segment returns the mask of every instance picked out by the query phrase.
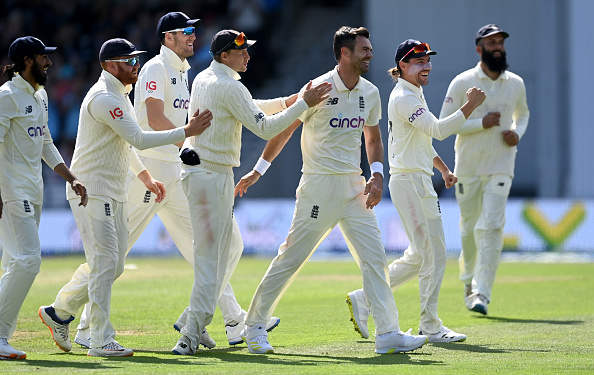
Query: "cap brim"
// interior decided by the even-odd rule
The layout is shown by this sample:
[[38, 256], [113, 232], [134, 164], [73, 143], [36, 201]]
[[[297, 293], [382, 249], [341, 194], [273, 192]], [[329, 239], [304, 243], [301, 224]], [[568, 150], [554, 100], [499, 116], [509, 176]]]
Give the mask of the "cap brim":
[[477, 39], [477, 41], [484, 38], [497, 34], [502, 34], [504, 38], [504, 39], [509, 37], [509, 34], [507, 32], [501, 31], [494, 31], [492, 32], [487, 34]]
[[256, 43], [256, 40], [247, 40], [246, 43], [245, 43], [240, 46], [234, 46], [230, 49], [246, 49]]
[[195, 27], [199, 26], [202, 22], [202, 20], [200, 19], [191, 19], [187, 21], [187, 25], [190, 26], [195, 26]]
[[436, 55], [437, 53], [436, 51], [430, 50], [428, 51], [424, 51], [414, 54], [408, 56], [411, 58], [417, 58], [422, 57], [428, 55]]
[[39, 54], [50, 54], [54, 52], [57, 48], [58, 47], [48, 47], [46, 46], [45, 48], [41, 50]]
[[124, 56], [134, 56], [146, 53], [148, 51], [134, 51], [131, 53]]

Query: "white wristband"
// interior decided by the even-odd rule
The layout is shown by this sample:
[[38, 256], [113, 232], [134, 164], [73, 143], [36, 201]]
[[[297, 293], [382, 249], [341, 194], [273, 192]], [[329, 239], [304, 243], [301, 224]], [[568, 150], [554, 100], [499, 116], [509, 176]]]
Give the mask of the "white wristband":
[[383, 168], [383, 164], [380, 162], [373, 162], [370, 166], [371, 173], [372, 175], [375, 173], [380, 173], [384, 178]]
[[263, 176], [269, 167], [270, 167], [271, 163], [260, 157], [253, 169], [261, 175]]

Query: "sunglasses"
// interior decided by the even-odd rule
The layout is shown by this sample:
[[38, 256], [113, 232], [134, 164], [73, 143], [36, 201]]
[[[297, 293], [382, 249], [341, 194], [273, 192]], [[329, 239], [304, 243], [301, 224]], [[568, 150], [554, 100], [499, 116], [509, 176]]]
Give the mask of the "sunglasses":
[[417, 45], [414, 47], [403, 56], [399, 61], [401, 61], [407, 57], [405, 56], [407, 56], [412, 53], [415, 54], [425, 51], [430, 51], [430, 47], [429, 47], [428, 43], [422, 43], [418, 45]]
[[164, 34], [169, 32], [169, 33], [181, 31], [183, 35], [192, 35], [195, 31], [195, 27], [187, 27], [185, 28], [180, 28], [163, 32]]
[[123, 62], [130, 66], [135, 66], [138, 62], [139, 64], [139, 58], [135, 56], [135, 57], [130, 58], [126, 59], [113, 59], [107, 60], [105, 61]]
[[213, 55], [217, 55], [228, 49], [234, 44], [239, 47], [243, 45], [247, 40], [246, 36], [242, 31], [234, 40], [230, 42], [221, 49], [215, 53]]

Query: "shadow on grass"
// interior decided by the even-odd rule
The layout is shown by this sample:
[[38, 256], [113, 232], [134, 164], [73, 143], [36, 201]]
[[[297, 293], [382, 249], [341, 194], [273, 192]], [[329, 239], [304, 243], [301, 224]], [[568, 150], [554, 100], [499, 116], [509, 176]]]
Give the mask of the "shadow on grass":
[[532, 319], [508, 318], [504, 317], [488, 316], [479, 316], [475, 315], [475, 318], [480, 319], [485, 319], [502, 322], [513, 323], [520, 323], [524, 324], [529, 323], [539, 323], [543, 324], [564, 325], [578, 325], [586, 323], [581, 320], [554, 320]]
[[546, 353], [551, 351], [549, 350], [534, 350], [522, 348], [514, 348], [506, 347], [505, 349], [495, 348], [484, 345], [476, 345], [465, 343], [432, 343], [430, 345], [442, 348], [447, 350], [454, 351], [466, 351], [472, 353], [500, 354], [504, 354], [516, 352], [531, 352]]

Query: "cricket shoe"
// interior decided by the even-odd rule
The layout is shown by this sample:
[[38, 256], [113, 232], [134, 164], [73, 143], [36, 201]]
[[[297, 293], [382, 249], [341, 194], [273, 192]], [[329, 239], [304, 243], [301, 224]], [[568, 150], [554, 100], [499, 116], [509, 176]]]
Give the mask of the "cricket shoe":
[[457, 342], [461, 342], [466, 340], [466, 335], [454, 332], [454, 331], [444, 326], [442, 326], [441, 330], [435, 334], [431, 334], [423, 333], [422, 330], [419, 330], [419, 335], [424, 335], [428, 337], [428, 343], [438, 343]]
[[99, 349], [93, 348], [90, 349], [87, 354], [88, 356], [103, 357], [122, 357], [133, 356], [134, 353], [132, 349], [125, 348], [120, 344], [117, 341], [113, 340], [106, 345]]
[[468, 310], [471, 310], [472, 302], [474, 298], [472, 291], [472, 287], [471, 284], [466, 284], [465, 287], [465, 294], [464, 296], [465, 304]]
[[269, 354], [274, 353], [274, 349], [268, 341], [268, 336], [265, 324], [258, 324], [253, 326], [247, 326], [245, 330], [245, 335], [243, 338], [246, 343], [248, 347], [249, 352], [255, 354]]
[[353, 322], [354, 328], [361, 336], [361, 337], [366, 339], [369, 338], [368, 320], [370, 314], [370, 310], [367, 306], [363, 289], [359, 289], [354, 291], [347, 294], [346, 302], [349, 308], [351, 315], [351, 321]]
[[38, 313], [43, 323], [48, 327], [57, 346], [63, 351], [68, 352], [73, 348], [69, 337], [69, 324], [75, 318], [72, 316], [67, 320], [60, 319], [56, 314], [53, 306], [40, 306]]
[[177, 343], [172, 350], [172, 353], [178, 355], [194, 355], [196, 351], [196, 349], [192, 349], [192, 346], [191, 341], [188, 337], [184, 335], [179, 339]]
[[8, 342], [7, 338], [0, 338], [0, 360], [19, 360], [26, 359], [26, 353], [22, 351], [14, 349]]
[[[242, 334], [246, 326], [244, 322], [241, 322], [234, 325], [226, 325], [225, 329], [229, 345], [235, 345], [243, 343]], [[266, 331], [269, 332], [278, 326], [280, 322], [280, 318], [276, 317], [271, 317], [271, 318], [266, 325]]]
[[81, 329], [77, 330], [77, 333], [75, 337], [74, 342], [85, 348], [89, 349], [91, 348], [90, 343], [91, 339], [90, 328], [84, 328], [86, 329]]
[[409, 334], [410, 330], [405, 333], [401, 331], [394, 331], [377, 336], [376, 337], [376, 346], [375, 353], [380, 354], [389, 354], [413, 351], [414, 350], [423, 346], [428, 340], [427, 336], [423, 335], [413, 335]]
[[472, 311], [477, 312], [484, 315], [487, 315], [488, 309], [488, 301], [486, 297], [484, 295], [480, 294], [475, 294], [472, 296], [473, 298], [469, 309]]
[[208, 332], [205, 328], [202, 333], [200, 335], [200, 340], [199, 345], [203, 345], [205, 347], [209, 349], [213, 349], [216, 345], [216, 344], [215, 340], [210, 337]]

